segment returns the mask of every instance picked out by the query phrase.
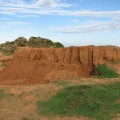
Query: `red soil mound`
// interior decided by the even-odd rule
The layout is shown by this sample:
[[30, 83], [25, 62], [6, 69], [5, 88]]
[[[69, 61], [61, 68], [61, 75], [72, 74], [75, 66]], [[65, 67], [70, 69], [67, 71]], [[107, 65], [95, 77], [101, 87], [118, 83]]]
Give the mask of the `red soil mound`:
[[4, 69], [0, 72], [0, 84], [29, 84], [46, 83], [52, 81], [50, 80], [63, 79], [69, 79], [75, 77], [88, 77], [93, 74], [95, 69], [94, 66], [98, 64], [101, 64], [107, 62], [112, 62], [116, 63], [120, 61], [120, 48], [108, 46], [106, 47], [84, 46], [86, 47], [79, 47], [59, 48], [19, 48], [14, 54], [14, 60]]

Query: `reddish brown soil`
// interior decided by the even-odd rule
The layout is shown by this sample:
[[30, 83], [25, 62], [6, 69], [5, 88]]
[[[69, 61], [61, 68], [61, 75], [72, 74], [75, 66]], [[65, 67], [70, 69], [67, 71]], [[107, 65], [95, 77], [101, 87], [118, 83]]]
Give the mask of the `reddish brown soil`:
[[13, 56], [7, 56], [0, 54], [0, 62], [9, 62], [13, 61]]
[[53, 80], [58, 79], [69, 79], [79, 77], [88, 77], [94, 74], [95, 69], [94, 66], [99, 64], [108, 63], [116, 63], [120, 62], [120, 48], [116, 47], [108, 46], [104, 47], [86, 46], [84, 47], [79, 47], [59, 48], [31, 48], [25, 47], [27, 48], [19, 48], [14, 54], [14, 60], [4, 69], [0, 72], [0, 84], [23, 84], [30, 84], [47, 83]]

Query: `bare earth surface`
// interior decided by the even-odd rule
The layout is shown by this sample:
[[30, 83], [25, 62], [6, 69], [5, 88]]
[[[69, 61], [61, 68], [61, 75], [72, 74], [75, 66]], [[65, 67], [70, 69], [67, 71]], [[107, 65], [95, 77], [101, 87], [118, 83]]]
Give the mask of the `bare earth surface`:
[[[91, 84], [107, 84], [120, 81], [120, 79], [97, 79], [93, 78], [85, 79], [81, 78], [77, 78], [75, 79], [70, 81], [69, 84], [60, 84], [59, 81], [46, 84], [35, 85], [21, 86], [6, 86], [0, 85], [0, 89], [4, 90], [4, 96], [1, 98], [0, 96], [0, 120], [90, 120], [89, 118], [85, 118], [84, 116], [79, 117], [81, 118], [75, 117], [62, 117], [62, 118], [58, 116], [56, 117], [44, 117], [38, 114], [36, 103], [39, 100], [46, 100], [57, 93], [60, 90], [64, 88], [64, 86], [71, 85]], [[120, 120], [118, 117], [118, 119], [115, 120]], [[119, 115], [117, 116], [119, 117]]]
[[[58, 91], [62, 90], [65, 86], [69, 85], [73, 85], [92, 84], [107, 84], [120, 81], [120, 78], [114, 79], [106, 79], [88, 78], [80, 78], [76, 77], [75, 79], [71, 79], [68, 81], [67, 82], [69, 83], [64, 82], [67, 79], [61, 79], [57, 81], [45, 84], [40, 84], [28, 85], [22, 86], [24, 85], [0, 85], [0, 90], [3, 90], [4, 92], [3, 96], [1, 97], [0, 95], [0, 120], [92, 120], [89, 118], [87, 118], [83, 116], [79, 117], [62, 117], [62, 118], [58, 116], [54, 117], [44, 117], [38, 114], [38, 112], [36, 103], [38, 100], [42, 100], [41, 101], [49, 99], [50, 97], [55, 95]], [[4, 59], [2, 58], [3, 56], [1, 57], [0, 66], [0, 70], [4, 68], [3, 61], [7, 59], [6, 58]], [[115, 65], [111, 65], [115, 67], [113, 68], [116, 69], [120, 74], [120, 64]], [[18, 81], [20, 82], [24, 81], [24, 79], [20, 79], [15, 81], [13, 81], [17, 83]], [[114, 120], [120, 120], [120, 115], [116, 115], [118, 116], [118, 118]], [[12, 58], [7, 58], [8, 62], [12, 60]], [[120, 102], [120, 100], [116, 101], [119, 102]], [[61, 80], [62, 82], [60, 82]]]
[[85, 78], [95, 74], [96, 72], [95, 65], [102, 64], [111, 64], [118, 65], [120, 60], [120, 49], [119, 47], [111, 46], [80, 46], [82, 47], [77, 47], [57, 48], [38, 48], [22, 47], [17, 49], [14, 53], [13, 58], [13, 62], [8, 56], [0, 58], [0, 61], [12, 61], [4, 70], [0, 71], [0, 84], [7, 85], [21, 85], [19, 84], [26, 85], [30, 85], [37, 84], [48, 83], [55, 79], [68, 79], [75, 78], [80, 76]]

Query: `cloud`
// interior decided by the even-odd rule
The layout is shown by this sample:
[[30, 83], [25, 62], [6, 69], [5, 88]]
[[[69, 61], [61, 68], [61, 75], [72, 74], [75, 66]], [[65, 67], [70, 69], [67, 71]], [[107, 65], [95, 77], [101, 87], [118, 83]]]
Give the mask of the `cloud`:
[[85, 25], [70, 26], [66, 27], [62, 27], [50, 28], [53, 30], [57, 32], [68, 33], [83, 33], [96, 32], [101, 31], [116, 30], [120, 30], [120, 20], [115, 20], [117, 21], [113, 21], [99, 22], [94, 22], [96, 23], [92, 22], [92, 23], [89, 22]]
[[57, 1], [55, 0], [38, 0], [37, 3], [39, 6], [46, 6], [53, 7], [57, 5]]
[[36, 15], [34, 14], [39, 15], [60, 15], [65, 13], [66, 11], [64, 9], [69, 7], [73, 5], [61, 2], [61, 0], [33, 0], [29, 1], [25, 0], [1, 0], [0, 3], [0, 14], [7, 14], [18, 15], [19, 13], [25, 15]]
[[48, 7], [67, 7], [72, 6], [68, 4], [64, 4], [60, 3], [60, 0], [38, 0], [37, 3], [38, 7], [39, 6], [45, 7], [43, 6]]
[[11, 22], [0, 22], [0, 29], [2, 29], [7, 30], [8, 28], [15, 27], [19, 25], [22, 25], [20, 26], [25, 25], [29, 25], [31, 23], [27, 22], [19, 22], [13, 21]]
[[0, 22], [0, 24], [11, 25], [20, 25], [18, 24], [22, 25], [31, 24], [28, 22], [18, 22], [12, 21], [14, 22]]
[[31, 2], [24, 0], [5, 0], [7, 1], [1, 0], [0, 2], [0, 6], [5, 7], [12, 7], [25, 8], [29, 8], [27, 9], [32, 8], [36, 8], [51, 7], [62, 7], [60, 8], [66, 7], [70, 7], [71, 5], [66, 3], [62, 3], [61, 0], [31, 0]]
[[[55, 31], [66, 33], [76, 33], [93, 32], [98, 31], [115, 30], [119, 30], [120, 28], [120, 10], [108, 11], [82, 10], [74, 9], [74, 10], [72, 9], [73, 5], [72, 4], [68, 4], [66, 0], [66, 2], [62, 0], [0, 0], [0, 14], [12, 15], [16, 15], [20, 17], [27, 17], [34, 16], [36, 17], [40, 15], [51, 15], [66, 16], [70, 16], [74, 17], [75, 16], [82, 17], [105, 18], [110, 18], [111, 20], [112, 21], [94, 22], [90, 23], [88, 19], [88, 23], [84, 24], [79, 24], [79, 21], [78, 21], [74, 19], [72, 21], [73, 23], [77, 23], [79, 25], [75, 26], [71, 26], [59, 28], [54, 28]], [[15, 25], [19, 24], [24, 25], [29, 23], [23, 22], [6, 22], [8, 23], [4, 23], [9, 26], [11, 25]], [[70, 8], [71, 6], [71, 9], [67, 9]], [[2, 25], [1, 22], [0, 24]]]
[[[64, 2], [61, 0], [1, 0], [0, 3], [0, 14], [12, 14], [12, 15], [20, 13], [24, 15], [51, 15], [68, 16], [80, 16], [97, 17], [104, 17], [115, 18], [119, 17], [120, 19], [120, 10], [110, 11], [99, 11], [85, 10], [81, 10], [75, 9], [77, 10], [72, 10], [73, 5], [71, 4], [66, 3], [68, 2]], [[70, 7], [71, 7], [71, 9], [66, 9]]]

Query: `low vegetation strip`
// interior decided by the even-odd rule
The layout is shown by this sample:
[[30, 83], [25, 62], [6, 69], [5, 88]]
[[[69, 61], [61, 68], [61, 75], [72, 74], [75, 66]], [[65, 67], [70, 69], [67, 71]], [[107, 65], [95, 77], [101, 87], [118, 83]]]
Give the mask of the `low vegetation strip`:
[[116, 71], [113, 69], [109, 67], [104, 64], [102, 65], [98, 65], [97, 68], [96, 68], [99, 74], [99, 76], [97, 77], [102, 78], [116, 78], [120, 76], [117, 72], [116, 74]]
[[13, 96], [15, 95], [10, 93], [8, 94], [4, 93], [4, 90], [2, 89], [0, 89], [0, 103], [3, 98], [8, 98]]
[[4, 92], [1, 88], [0, 90], [0, 98], [3, 97], [3, 92]]
[[26, 38], [22, 37], [20, 37], [15, 40], [10, 42], [8, 41], [2, 44], [0, 44], [0, 52], [6, 55], [10, 55], [14, 53], [15, 50], [19, 47], [27, 47], [42, 48], [40, 47], [48, 48], [52, 47], [53, 48], [63, 48], [64, 46], [62, 43], [58, 42], [54, 42], [51, 40], [46, 38], [36, 37], [31, 36], [28, 41]]
[[38, 101], [37, 103], [39, 112], [41, 115], [45, 115], [56, 116], [54, 115], [63, 116], [84, 116], [98, 120], [111, 120], [116, 117], [116, 115], [120, 113], [120, 103], [116, 102], [116, 101], [120, 99], [120, 82], [116, 82], [118, 83], [114, 83], [106, 85], [89, 85], [71, 86], [67, 87], [63, 90], [57, 93], [57, 94], [46, 101]]

